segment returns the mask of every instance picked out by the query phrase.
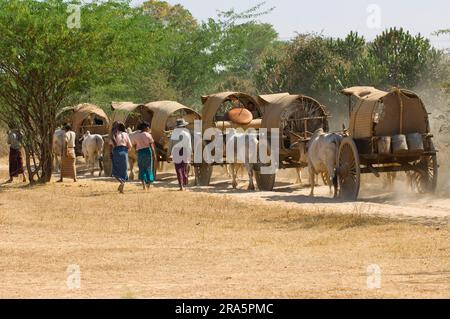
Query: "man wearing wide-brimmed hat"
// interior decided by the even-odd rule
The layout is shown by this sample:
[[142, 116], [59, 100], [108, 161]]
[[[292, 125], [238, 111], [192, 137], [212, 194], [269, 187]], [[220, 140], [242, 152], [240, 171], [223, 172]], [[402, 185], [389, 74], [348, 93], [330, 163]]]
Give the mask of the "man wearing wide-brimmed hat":
[[190, 124], [183, 119], [178, 119], [176, 122], [176, 127], [171, 137], [171, 146], [170, 148], [172, 157], [174, 161], [176, 173], [180, 188], [180, 191], [184, 191], [188, 184], [189, 165], [191, 157], [192, 151], [192, 140], [191, 135], [188, 129], [186, 127]]

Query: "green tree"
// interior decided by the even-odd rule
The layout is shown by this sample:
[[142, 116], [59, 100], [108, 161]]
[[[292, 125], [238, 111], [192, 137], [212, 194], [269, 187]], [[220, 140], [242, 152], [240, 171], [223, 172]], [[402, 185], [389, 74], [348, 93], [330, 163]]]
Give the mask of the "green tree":
[[341, 58], [346, 61], [353, 61], [360, 58], [365, 52], [367, 47], [365, 38], [361, 36], [356, 32], [351, 31], [344, 39], [334, 39], [332, 38], [328, 40], [330, 48]]
[[25, 132], [24, 145], [27, 155], [27, 166], [30, 177], [30, 182], [34, 182], [36, 176], [38, 182], [47, 182], [51, 179], [52, 167], [52, 139], [56, 124], [55, 118], [58, 110], [64, 106], [71, 95], [81, 92], [98, 78], [108, 76], [114, 66], [114, 71], [120, 72], [122, 47], [115, 45], [116, 37], [110, 28], [105, 28], [109, 23], [116, 24], [118, 19], [123, 20], [130, 19], [128, 6], [118, 3], [92, 3], [81, 7], [81, 21], [80, 28], [69, 28], [67, 22], [69, 15], [68, 6], [75, 3], [58, 0], [39, 1], [29, 0], [0, 0], [0, 33], [2, 37], [0, 44], [0, 118], [11, 126], [17, 126]]
[[258, 92], [263, 94], [272, 93], [277, 93], [288, 89], [286, 83], [289, 74], [284, 72], [285, 68], [284, 65], [287, 64], [288, 52], [290, 47], [288, 43], [284, 42], [277, 42], [272, 45], [267, 47], [257, 60], [258, 69], [254, 73], [254, 81]]
[[387, 70], [384, 86], [413, 87], [423, 79], [422, 77], [429, 61], [431, 49], [429, 40], [420, 35], [413, 36], [409, 32], [402, 29], [391, 28], [385, 31], [374, 40], [369, 47], [369, 54], [375, 59], [375, 63], [385, 66]]

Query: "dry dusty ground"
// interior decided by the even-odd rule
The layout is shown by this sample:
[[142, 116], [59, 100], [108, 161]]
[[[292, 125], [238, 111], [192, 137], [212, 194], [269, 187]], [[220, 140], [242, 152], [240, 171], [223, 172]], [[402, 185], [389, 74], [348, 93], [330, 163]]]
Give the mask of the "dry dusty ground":
[[[163, 174], [163, 178], [150, 193], [145, 193], [136, 185], [129, 185], [124, 196], [116, 194], [116, 184], [106, 179], [81, 179], [79, 183], [50, 184], [31, 188], [18, 183], [0, 186], [0, 297], [43, 297], [179, 298], [197, 297], [242, 298], [349, 298], [450, 297], [450, 208], [448, 196], [423, 199], [415, 195], [399, 196], [404, 190], [391, 193], [362, 193], [363, 200], [357, 203], [337, 203], [328, 198], [328, 189], [321, 187], [315, 200], [307, 197], [308, 189], [280, 182], [275, 193], [248, 193], [242, 190], [232, 191], [222, 178], [215, 178], [214, 187], [180, 193], [176, 191], [173, 175]], [[377, 264], [381, 270], [381, 289], [372, 290], [367, 287], [367, 266]], [[81, 271], [81, 288], [73, 291], [67, 288], [68, 265], [77, 264]], [[5, 160], [0, 165], [0, 179], [7, 178]], [[284, 172], [285, 182], [292, 172]]]

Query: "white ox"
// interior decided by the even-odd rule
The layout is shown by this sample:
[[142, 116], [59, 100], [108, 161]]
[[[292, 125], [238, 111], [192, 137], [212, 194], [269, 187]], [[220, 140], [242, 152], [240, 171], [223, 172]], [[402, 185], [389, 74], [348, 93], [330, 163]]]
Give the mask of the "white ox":
[[326, 174], [326, 178], [330, 189], [330, 194], [332, 194], [332, 185], [334, 188], [334, 197], [337, 198], [337, 175], [336, 168], [337, 154], [344, 134], [334, 133], [325, 133], [323, 129], [319, 129], [314, 134], [309, 142], [307, 154], [309, 174], [309, 178], [311, 186], [311, 191], [310, 196], [314, 196], [315, 178], [317, 174]]
[[254, 191], [256, 188], [253, 179], [253, 174], [258, 154], [258, 150], [259, 142], [256, 133], [244, 133], [238, 132], [234, 129], [231, 129], [226, 137], [225, 149], [227, 143], [234, 143], [234, 158], [232, 158], [232, 162], [228, 163], [232, 178], [232, 185], [235, 190], [238, 184], [237, 179], [238, 173], [244, 166], [247, 171], [249, 179], [249, 183], [248, 190]]
[[60, 171], [61, 159], [62, 154], [65, 140], [65, 130], [61, 129], [58, 129], [54, 132], [53, 137], [52, 147], [54, 158], [54, 163], [53, 167], [56, 173]]
[[86, 161], [87, 167], [91, 169], [91, 175], [94, 175], [95, 166], [95, 162], [98, 161], [99, 163], [99, 176], [101, 176], [103, 169], [103, 157], [104, 141], [101, 135], [95, 134], [91, 134], [88, 130], [80, 139], [82, 142], [82, 152]]

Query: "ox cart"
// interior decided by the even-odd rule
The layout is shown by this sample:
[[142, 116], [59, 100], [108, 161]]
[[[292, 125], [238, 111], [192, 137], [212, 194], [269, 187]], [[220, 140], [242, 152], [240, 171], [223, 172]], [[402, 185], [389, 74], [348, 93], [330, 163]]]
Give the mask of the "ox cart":
[[[123, 122], [127, 128], [131, 128], [133, 131], [136, 130], [138, 124], [142, 121], [147, 121], [151, 127], [151, 132], [156, 144], [157, 159], [160, 164], [169, 160], [169, 141], [171, 133], [174, 129], [176, 124], [176, 120], [182, 118], [186, 120], [189, 124], [188, 128], [193, 129], [194, 121], [200, 119], [200, 115], [196, 111], [177, 102], [171, 101], [159, 101], [146, 104], [136, 104], [129, 102], [119, 102], [111, 104], [112, 112], [111, 123], [118, 121]], [[110, 171], [110, 166], [109, 149], [105, 153], [105, 171], [108, 175]], [[105, 148], [109, 148], [109, 143], [105, 143]]]
[[438, 174], [437, 152], [434, 147], [430, 131], [429, 116], [422, 100], [414, 92], [395, 88], [388, 92], [381, 91], [371, 87], [351, 87], [341, 92], [349, 97], [349, 111], [350, 115], [349, 136], [342, 140], [337, 157], [337, 166], [340, 197], [347, 200], [357, 200], [360, 190], [361, 174], [372, 173], [379, 177], [380, 173], [407, 172], [415, 189], [420, 193], [431, 193], [436, 190]]
[[88, 131], [92, 134], [96, 134], [103, 135], [108, 134], [109, 126], [109, 119], [105, 112], [98, 106], [91, 104], [81, 104], [76, 106], [64, 108], [57, 114], [57, 121], [58, 125], [62, 125], [65, 123], [71, 124], [73, 130], [76, 134], [77, 139], [76, 140], [75, 151], [77, 156], [82, 156], [82, 145], [80, 138]]
[[[239, 92], [225, 92], [202, 97], [203, 107], [202, 113], [203, 127], [204, 131], [209, 128], [219, 128], [224, 134], [228, 128], [240, 128], [244, 130], [252, 128], [258, 131], [263, 128], [268, 130], [268, 138], [269, 142], [271, 129], [279, 129], [280, 142], [278, 164], [280, 168], [302, 168], [307, 166], [307, 162], [300, 158], [299, 144], [305, 146], [315, 131], [320, 128], [328, 129], [328, 114], [325, 107], [315, 100], [309, 97], [301, 95], [292, 95], [285, 93], [266, 95], [255, 97]], [[196, 181], [198, 185], [203, 186], [209, 185], [212, 173], [213, 166], [227, 164], [225, 160], [223, 162], [210, 164], [204, 163], [195, 165]], [[259, 190], [270, 191], [275, 187], [276, 174], [262, 174], [260, 169], [263, 164], [259, 164], [254, 171]], [[243, 125], [232, 121], [226, 116], [235, 108], [248, 110], [252, 115], [251, 121]]]

